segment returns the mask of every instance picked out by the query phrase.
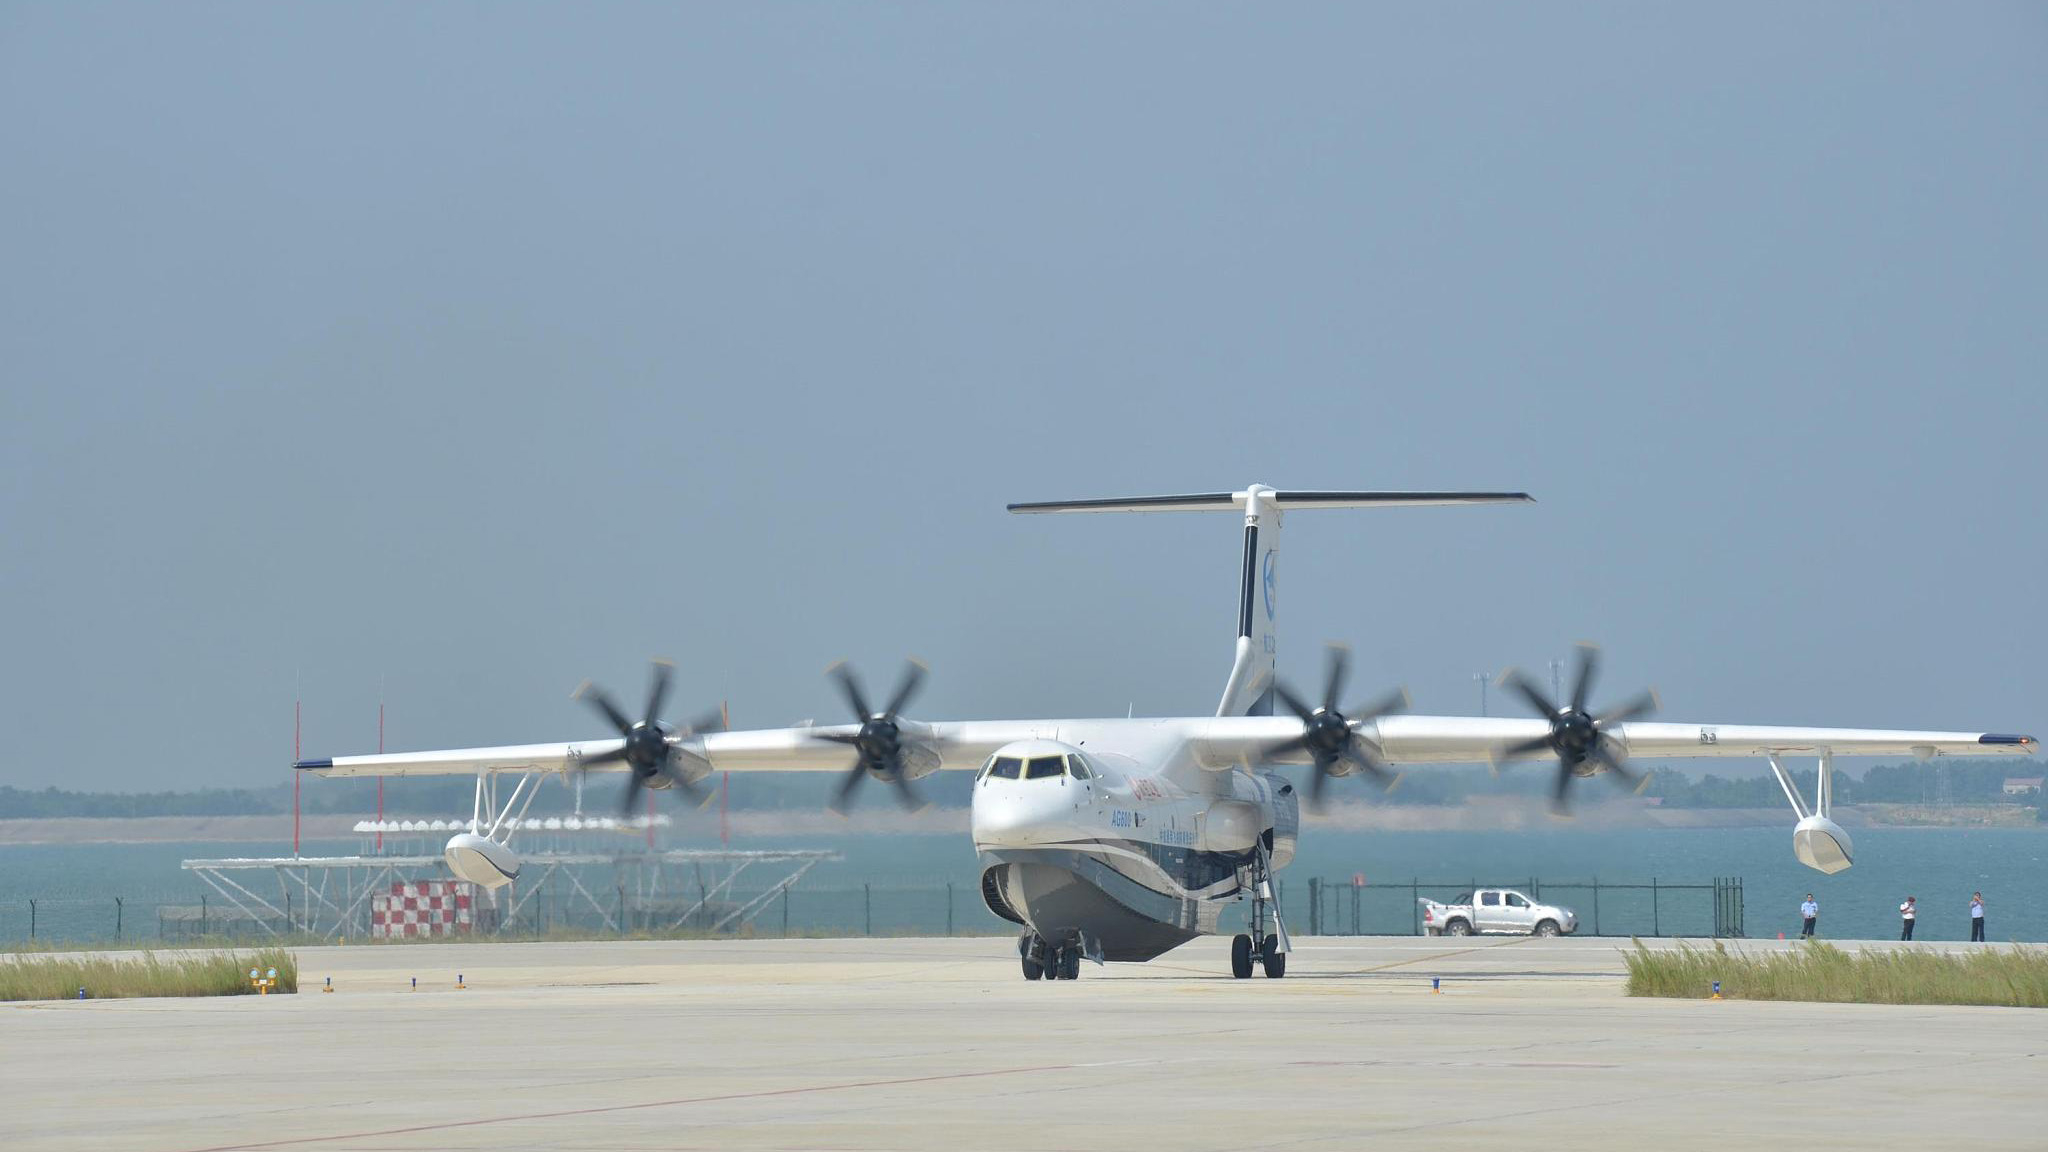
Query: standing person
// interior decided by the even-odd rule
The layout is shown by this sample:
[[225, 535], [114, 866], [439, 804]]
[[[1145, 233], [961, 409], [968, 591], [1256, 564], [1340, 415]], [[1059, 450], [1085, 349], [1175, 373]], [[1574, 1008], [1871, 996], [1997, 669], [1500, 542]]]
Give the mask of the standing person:
[[1984, 903], [1980, 892], [1974, 892], [1970, 904], [1971, 930], [1970, 941], [1975, 942], [1981, 942], [1985, 941], [1984, 928]]
[[1917, 911], [1915, 897], [1908, 895], [1899, 907], [1900, 914], [1902, 918], [1902, 930], [1901, 941], [1911, 941], [1913, 937]]
[[1802, 938], [1813, 938], [1816, 929], [1818, 913], [1818, 905], [1812, 893], [1808, 892], [1800, 908], [1803, 921]]

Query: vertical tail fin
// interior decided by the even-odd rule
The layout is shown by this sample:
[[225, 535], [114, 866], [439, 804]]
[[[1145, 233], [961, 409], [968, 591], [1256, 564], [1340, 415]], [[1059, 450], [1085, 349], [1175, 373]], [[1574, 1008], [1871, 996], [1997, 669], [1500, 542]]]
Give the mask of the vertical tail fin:
[[1011, 513], [1211, 511], [1244, 510], [1244, 534], [1237, 627], [1232, 669], [1216, 713], [1220, 715], [1271, 714], [1273, 677], [1277, 653], [1275, 618], [1277, 603], [1276, 563], [1283, 512], [1297, 508], [1380, 507], [1532, 502], [1525, 492], [1378, 492], [1282, 491], [1255, 483], [1244, 490], [1234, 492], [1009, 504]]

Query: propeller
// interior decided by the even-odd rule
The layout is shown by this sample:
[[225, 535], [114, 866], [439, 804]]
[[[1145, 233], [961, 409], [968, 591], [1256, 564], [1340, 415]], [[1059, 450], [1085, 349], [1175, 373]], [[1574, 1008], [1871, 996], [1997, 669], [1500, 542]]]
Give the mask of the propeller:
[[1395, 776], [1371, 745], [1358, 735], [1358, 728], [1384, 715], [1406, 708], [1410, 702], [1406, 689], [1396, 689], [1377, 700], [1355, 707], [1349, 717], [1338, 710], [1337, 703], [1348, 675], [1349, 646], [1334, 643], [1327, 646], [1326, 676], [1321, 705], [1313, 708], [1277, 677], [1273, 686], [1277, 698], [1304, 723], [1303, 734], [1267, 747], [1262, 754], [1268, 759], [1305, 749], [1312, 755], [1315, 771], [1310, 781], [1308, 800], [1311, 810], [1320, 810], [1327, 779], [1361, 770], [1391, 787]]
[[1578, 667], [1569, 704], [1561, 706], [1551, 700], [1536, 683], [1518, 669], [1510, 669], [1503, 675], [1501, 683], [1519, 694], [1552, 725], [1549, 734], [1494, 749], [1490, 757], [1495, 764], [1552, 753], [1558, 758], [1558, 770], [1552, 802], [1555, 811], [1565, 813], [1567, 792], [1574, 776], [1590, 776], [1604, 769], [1639, 790], [1648, 779], [1626, 765], [1626, 750], [1608, 731], [1613, 725], [1649, 716], [1660, 707], [1655, 690], [1648, 690], [1623, 705], [1597, 713], [1588, 710], [1588, 698], [1599, 667], [1599, 647], [1583, 642], [1578, 645]]
[[[675, 770], [675, 749], [668, 741], [679, 732], [658, 719], [671, 685], [674, 662], [656, 659], [644, 714], [645, 718], [637, 722], [629, 719], [603, 690], [586, 680], [571, 697], [586, 700], [616, 728], [623, 740], [622, 746], [582, 760], [579, 771], [622, 761], [630, 766], [622, 812], [631, 817], [642, 790], [648, 787], [675, 787], [701, 806], [712, 794]], [[700, 717], [679, 731], [685, 737], [720, 727], [722, 712], [714, 711]]]
[[908, 782], [906, 757], [909, 749], [904, 740], [899, 715], [919, 689], [927, 669], [920, 661], [909, 660], [885, 706], [879, 711], [871, 710], [858, 678], [844, 660], [833, 664], [827, 673], [836, 679], [860, 726], [855, 733], [815, 733], [811, 739], [852, 746], [857, 758], [843, 779], [829, 807], [843, 816], [848, 812], [852, 796], [864, 778], [871, 775], [895, 786], [898, 802], [909, 811], [921, 810], [926, 804]]

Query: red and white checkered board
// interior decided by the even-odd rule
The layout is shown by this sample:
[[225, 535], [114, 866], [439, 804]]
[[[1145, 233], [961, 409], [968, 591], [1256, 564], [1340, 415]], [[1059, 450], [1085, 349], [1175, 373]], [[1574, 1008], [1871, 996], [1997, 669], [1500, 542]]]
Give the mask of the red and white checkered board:
[[435, 880], [395, 882], [389, 892], [372, 895], [370, 935], [374, 938], [392, 938], [468, 934], [474, 926], [473, 886], [465, 882]]

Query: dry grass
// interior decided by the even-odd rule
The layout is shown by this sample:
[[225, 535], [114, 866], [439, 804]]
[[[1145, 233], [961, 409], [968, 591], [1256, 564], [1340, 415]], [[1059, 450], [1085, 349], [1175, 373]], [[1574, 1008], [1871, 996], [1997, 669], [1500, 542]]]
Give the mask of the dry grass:
[[251, 952], [155, 953], [121, 957], [63, 954], [0, 956], [0, 1000], [51, 1000], [76, 998], [82, 986], [89, 998], [216, 996], [256, 994], [247, 973], [253, 968], [278, 971], [275, 993], [297, 992], [298, 972], [294, 954], [276, 947]]
[[1848, 952], [1825, 942], [1809, 941], [1785, 951], [1731, 953], [1718, 941], [1709, 949], [1683, 945], [1671, 950], [1650, 950], [1639, 941], [1623, 952], [1628, 969], [1628, 995], [1702, 999], [1709, 996], [1717, 979], [1724, 998], [1855, 1003], [1983, 1005], [2048, 1008], [2048, 949], [1989, 945], [1958, 952], [1919, 947]]

